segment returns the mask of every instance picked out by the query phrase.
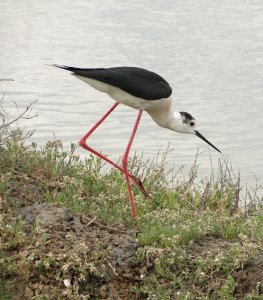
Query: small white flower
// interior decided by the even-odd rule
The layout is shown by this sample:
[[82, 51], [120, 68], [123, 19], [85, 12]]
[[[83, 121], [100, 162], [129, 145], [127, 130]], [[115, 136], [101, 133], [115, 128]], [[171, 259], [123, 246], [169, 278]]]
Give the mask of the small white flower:
[[71, 279], [64, 279], [63, 281], [64, 285], [68, 288], [71, 288], [72, 286], [70, 280]]

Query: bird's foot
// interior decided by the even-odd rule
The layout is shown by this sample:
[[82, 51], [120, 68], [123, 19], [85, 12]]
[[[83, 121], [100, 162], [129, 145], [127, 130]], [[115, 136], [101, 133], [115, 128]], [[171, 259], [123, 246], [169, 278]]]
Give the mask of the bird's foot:
[[132, 178], [134, 182], [140, 190], [146, 197], [151, 198], [152, 198], [148, 192], [146, 190], [143, 185], [142, 181], [138, 178], [134, 176], [132, 176]]

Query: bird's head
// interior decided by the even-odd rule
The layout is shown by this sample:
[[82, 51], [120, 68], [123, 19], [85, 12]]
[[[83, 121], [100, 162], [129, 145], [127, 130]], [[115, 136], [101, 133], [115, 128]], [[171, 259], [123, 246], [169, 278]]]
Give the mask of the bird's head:
[[195, 134], [197, 136], [214, 148], [216, 150], [220, 152], [221, 154], [221, 151], [217, 148], [204, 137], [200, 132], [196, 130], [196, 121], [194, 117], [189, 113], [185, 112], [174, 112], [174, 116], [173, 120], [176, 122], [172, 122], [173, 124], [172, 128], [169, 129], [171, 129], [178, 132], [183, 133]]
[[175, 117], [178, 121], [177, 128], [178, 128], [178, 132], [185, 133], [195, 134], [196, 121], [194, 117], [189, 113], [185, 112], [178, 112], [180, 113], [175, 113]]

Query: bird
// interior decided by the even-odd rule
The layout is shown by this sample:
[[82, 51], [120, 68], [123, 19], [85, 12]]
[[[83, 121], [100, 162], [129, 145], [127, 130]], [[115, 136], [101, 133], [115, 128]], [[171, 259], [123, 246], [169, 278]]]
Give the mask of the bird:
[[[137, 224], [137, 218], [136, 211], [130, 180], [131, 179], [134, 183], [142, 192], [146, 197], [151, 197], [145, 189], [140, 179], [131, 174], [128, 170], [128, 157], [143, 111], [147, 112], [153, 120], [161, 127], [180, 133], [193, 134], [200, 138], [216, 150], [221, 153], [221, 151], [205, 138], [196, 128], [196, 120], [190, 113], [182, 111], [178, 112], [174, 111], [172, 96], [172, 89], [167, 81], [162, 77], [156, 73], [139, 67], [126, 66], [103, 68], [82, 68], [53, 64], [52, 66], [69, 71], [76, 77], [102, 93], [106, 93], [115, 101], [113, 105], [92, 127], [79, 141], [80, 146], [109, 163], [119, 170], [124, 173], [131, 207], [131, 211], [133, 219]], [[115, 109], [119, 104], [123, 104], [138, 111], [137, 117], [122, 159], [122, 165], [117, 164], [87, 144], [87, 139], [97, 128]]]

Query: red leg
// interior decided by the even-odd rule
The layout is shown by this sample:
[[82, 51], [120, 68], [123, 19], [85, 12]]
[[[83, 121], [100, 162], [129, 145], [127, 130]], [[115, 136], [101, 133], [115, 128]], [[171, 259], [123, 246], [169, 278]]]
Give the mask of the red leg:
[[134, 219], [136, 222], [136, 211], [133, 196], [130, 184], [129, 177], [130, 177], [127, 169], [128, 159], [129, 152], [131, 148], [132, 143], [134, 139], [141, 117], [143, 110], [140, 109], [134, 126], [133, 130], [128, 143], [126, 150], [123, 157], [122, 161], [125, 177], [131, 205], [132, 213]]
[[[96, 155], [102, 159], [106, 161], [118, 169], [123, 172], [125, 172], [125, 170], [123, 168], [112, 161], [105, 156], [100, 153], [89, 146], [88, 145], [86, 141], [88, 138], [95, 130], [109, 115], [118, 105], [120, 103], [116, 102], [114, 104], [98, 122], [82, 137], [79, 143], [80, 145], [81, 146], [88, 151]], [[130, 177], [134, 182], [139, 189], [143, 192], [145, 196], [150, 197], [149, 195], [144, 188], [141, 181], [130, 173], [128, 173], [128, 177]]]

